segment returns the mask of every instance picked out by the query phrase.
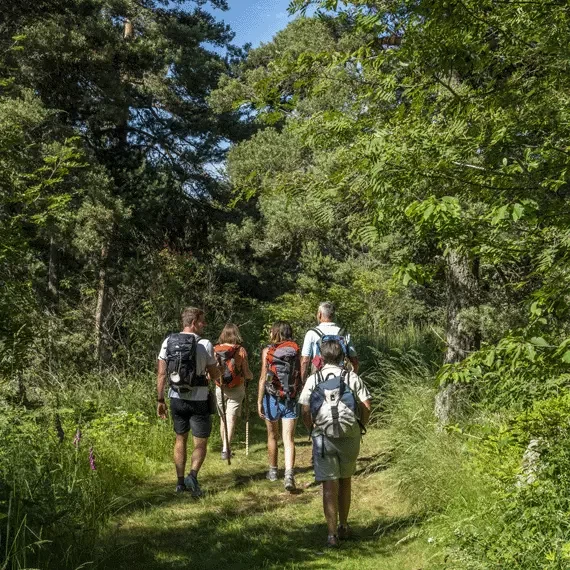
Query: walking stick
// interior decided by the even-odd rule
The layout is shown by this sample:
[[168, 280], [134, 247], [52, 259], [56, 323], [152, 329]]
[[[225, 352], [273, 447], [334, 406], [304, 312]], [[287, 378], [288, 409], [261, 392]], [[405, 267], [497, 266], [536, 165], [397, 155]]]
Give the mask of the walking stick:
[[225, 397], [223, 379], [220, 383], [221, 394], [222, 398], [222, 406], [223, 418], [224, 432], [226, 444], [227, 454], [227, 459], [228, 465], [231, 465], [231, 451], [228, 433], [227, 418]]
[[249, 408], [248, 389], [247, 391], [248, 386], [248, 382], [246, 379], [245, 384], [245, 410], [246, 414], [245, 435], [245, 454], [247, 458], [249, 451]]

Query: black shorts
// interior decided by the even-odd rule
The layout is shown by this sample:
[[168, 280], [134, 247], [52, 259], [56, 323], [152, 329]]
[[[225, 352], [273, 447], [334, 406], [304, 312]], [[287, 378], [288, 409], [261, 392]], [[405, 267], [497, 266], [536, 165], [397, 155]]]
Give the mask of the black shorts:
[[193, 401], [176, 398], [170, 398], [170, 409], [174, 425], [174, 431], [178, 434], [185, 434], [191, 430], [194, 437], [205, 438], [209, 437], [211, 432], [212, 422], [211, 416], [209, 412], [207, 401]]

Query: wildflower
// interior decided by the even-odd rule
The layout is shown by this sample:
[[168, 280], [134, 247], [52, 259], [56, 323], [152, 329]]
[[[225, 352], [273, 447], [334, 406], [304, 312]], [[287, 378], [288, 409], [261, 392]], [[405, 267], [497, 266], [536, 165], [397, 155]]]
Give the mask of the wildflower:
[[89, 461], [91, 470], [96, 470], [96, 466], [94, 450], [92, 446], [91, 445], [89, 452]]
[[73, 441], [73, 445], [77, 447], [79, 444], [82, 438], [82, 433], [80, 429], [78, 428], [77, 428]]

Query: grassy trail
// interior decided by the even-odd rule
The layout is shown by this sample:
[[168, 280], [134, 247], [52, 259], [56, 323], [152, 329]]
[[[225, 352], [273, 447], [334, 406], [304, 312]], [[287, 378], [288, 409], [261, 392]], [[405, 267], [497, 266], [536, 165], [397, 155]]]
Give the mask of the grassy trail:
[[386, 471], [367, 469], [380, 451], [380, 433], [373, 430], [364, 438], [356, 477], [353, 481], [353, 499], [350, 520], [356, 535], [355, 540], [345, 542], [339, 550], [328, 550], [323, 547], [326, 534], [319, 486], [314, 483], [310, 460], [310, 445], [299, 431], [298, 439], [297, 482], [300, 492], [293, 494], [284, 492], [282, 479], [275, 484], [265, 480], [266, 458], [263, 425], [255, 425], [249, 457], [245, 457], [243, 441], [237, 441], [231, 467], [219, 459], [219, 451], [210, 451], [200, 475], [201, 486], [209, 494], [198, 502], [186, 494], [181, 496], [174, 493], [174, 467], [165, 463], [164, 470], [138, 488], [130, 506], [117, 515], [96, 547], [94, 567], [101, 570], [140, 569], [168, 570], [182, 568], [209, 569], [283, 568], [292, 569], [330, 569], [420, 570], [425, 568], [431, 549], [424, 538], [416, 538], [415, 517], [390, 484]]

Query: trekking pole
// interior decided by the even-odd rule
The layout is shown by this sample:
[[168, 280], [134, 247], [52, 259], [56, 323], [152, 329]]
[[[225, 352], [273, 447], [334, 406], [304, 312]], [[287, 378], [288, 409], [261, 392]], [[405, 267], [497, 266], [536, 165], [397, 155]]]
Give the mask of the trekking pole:
[[223, 384], [223, 380], [220, 385], [222, 400], [222, 410], [223, 416], [224, 434], [226, 443], [227, 455], [227, 459], [228, 465], [231, 465], [231, 452], [229, 439], [228, 434], [227, 417], [226, 408], [227, 410], [225, 399], [225, 394]]
[[249, 451], [249, 405], [248, 392], [247, 387], [248, 389], [248, 383], [246, 379], [245, 384], [245, 411], [246, 415], [245, 434], [245, 454], [247, 458]]

